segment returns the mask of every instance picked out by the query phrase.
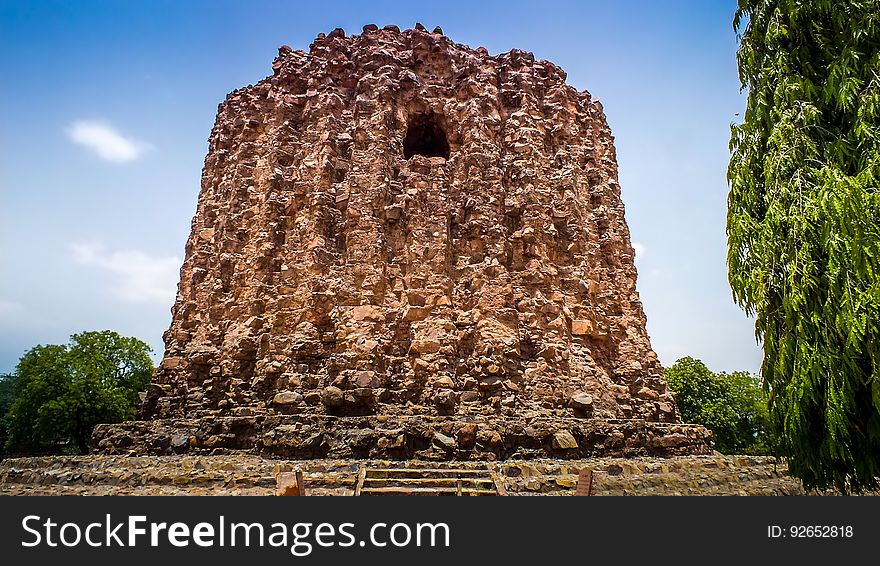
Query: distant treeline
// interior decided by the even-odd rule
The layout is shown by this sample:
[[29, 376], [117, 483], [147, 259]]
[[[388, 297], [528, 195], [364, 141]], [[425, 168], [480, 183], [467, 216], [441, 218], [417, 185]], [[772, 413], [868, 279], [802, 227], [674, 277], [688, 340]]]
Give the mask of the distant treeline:
[[762, 386], [760, 377], [746, 372], [716, 373], [708, 369], [702, 361], [689, 357], [683, 357], [665, 371], [669, 387], [675, 391], [678, 406], [683, 422], [701, 424], [712, 430], [716, 449], [724, 454], [771, 454], [772, 444], [768, 421], [768, 395]]

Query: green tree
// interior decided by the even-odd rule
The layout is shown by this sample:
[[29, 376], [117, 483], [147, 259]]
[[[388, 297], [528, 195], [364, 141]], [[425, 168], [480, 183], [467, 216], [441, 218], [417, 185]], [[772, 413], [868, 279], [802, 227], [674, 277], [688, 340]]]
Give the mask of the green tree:
[[723, 453], [734, 454], [765, 454], [769, 452], [767, 429], [767, 400], [759, 378], [745, 372], [715, 373], [708, 369], [702, 361], [689, 357], [680, 359], [665, 371], [668, 384], [677, 394], [677, 403], [684, 422], [702, 424], [713, 431], [716, 449]]
[[773, 447], [770, 433], [767, 393], [762, 386], [762, 381], [760, 377], [746, 372], [739, 371], [730, 373], [723, 372], [716, 374], [716, 378], [725, 392], [725, 398], [735, 416], [733, 423], [730, 445], [731, 451], [744, 454], [771, 454]]
[[112, 331], [75, 333], [67, 346], [53, 345], [34, 347], [20, 359], [15, 371], [16, 378], [15, 397], [8, 414], [9, 434], [8, 446], [13, 450], [28, 452], [50, 451], [70, 444], [82, 453], [86, 452], [91, 431], [95, 424], [121, 421], [134, 418], [139, 394], [148, 385], [153, 368], [149, 355], [150, 347], [139, 339], [124, 337]]
[[15, 386], [17, 379], [15, 374], [4, 374], [0, 376], [0, 457], [4, 457], [4, 447], [9, 435], [8, 433], [9, 425], [7, 417], [12, 401], [14, 400]]
[[762, 373], [770, 396], [770, 415], [779, 454], [787, 458], [791, 472], [809, 488], [835, 487], [844, 492], [878, 487], [880, 466], [880, 206], [880, 0], [740, 0], [733, 27], [741, 31], [738, 61], [740, 80], [748, 95], [743, 124], [732, 126], [727, 229], [729, 277], [735, 300], [756, 318], [756, 333], [765, 351]]

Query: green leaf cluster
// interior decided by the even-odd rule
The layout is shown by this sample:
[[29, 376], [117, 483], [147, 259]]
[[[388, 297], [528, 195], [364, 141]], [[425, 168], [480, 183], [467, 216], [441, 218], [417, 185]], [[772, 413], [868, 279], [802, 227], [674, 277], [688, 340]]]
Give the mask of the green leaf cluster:
[[81, 453], [86, 453], [91, 430], [95, 424], [117, 422], [134, 418], [139, 399], [138, 392], [147, 389], [153, 369], [149, 346], [136, 338], [124, 337], [111, 331], [77, 333], [71, 337], [68, 345], [42, 345], [34, 347], [20, 359], [15, 370], [13, 400], [6, 416], [9, 437], [7, 443], [8, 450], [19, 453], [51, 452], [63, 449], [75, 449]]
[[9, 427], [8, 416], [9, 410], [14, 399], [16, 378], [15, 374], [4, 374], [0, 376], [0, 457], [4, 456], [4, 448], [9, 435], [8, 433]]
[[729, 278], [735, 300], [756, 318], [756, 335], [764, 344], [763, 375], [768, 392], [771, 422], [780, 454], [788, 459], [790, 470], [809, 488], [835, 488], [843, 492], [877, 488], [880, 467], [880, 201], [880, 0], [740, 0], [733, 27], [740, 31], [739, 76], [748, 97], [743, 123], [732, 126], [727, 228]]
[[745, 372], [715, 373], [708, 369], [702, 361], [689, 357], [679, 359], [665, 371], [668, 384], [676, 393], [677, 403], [683, 422], [701, 424], [712, 430], [716, 450], [728, 454], [768, 454], [772, 450], [768, 429], [767, 398], [759, 377]]

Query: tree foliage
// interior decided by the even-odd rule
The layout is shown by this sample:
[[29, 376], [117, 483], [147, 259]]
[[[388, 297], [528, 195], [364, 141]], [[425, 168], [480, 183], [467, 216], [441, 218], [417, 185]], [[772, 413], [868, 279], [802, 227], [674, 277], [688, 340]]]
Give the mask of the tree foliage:
[[677, 394], [677, 403], [684, 422], [702, 424], [713, 431], [716, 449], [726, 454], [765, 454], [770, 452], [770, 444], [767, 432], [767, 399], [759, 378], [746, 372], [722, 373], [713, 373], [699, 360], [687, 357], [680, 359], [665, 371], [668, 384]]
[[770, 412], [780, 455], [787, 457], [791, 471], [809, 488], [834, 487], [842, 491], [877, 488], [880, 467], [880, 198], [880, 0], [740, 0], [733, 27], [741, 32], [738, 62], [741, 84], [749, 91], [743, 123], [732, 127], [727, 230], [729, 277], [735, 300], [756, 318], [756, 334], [764, 345], [763, 377], [770, 396]]
[[81, 452], [86, 452], [92, 427], [97, 423], [117, 422], [134, 418], [139, 394], [148, 385], [153, 368], [149, 355], [150, 346], [135, 338], [123, 337], [111, 331], [75, 333], [67, 345], [43, 345], [34, 347], [20, 359], [15, 371], [15, 392], [8, 416], [10, 449], [22, 452], [50, 451], [69, 444]]
[[9, 424], [7, 417], [10, 407], [14, 399], [15, 385], [17, 380], [15, 374], [4, 374], [0, 376], [0, 457], [4, 456], [4, 447], [8, 437]]

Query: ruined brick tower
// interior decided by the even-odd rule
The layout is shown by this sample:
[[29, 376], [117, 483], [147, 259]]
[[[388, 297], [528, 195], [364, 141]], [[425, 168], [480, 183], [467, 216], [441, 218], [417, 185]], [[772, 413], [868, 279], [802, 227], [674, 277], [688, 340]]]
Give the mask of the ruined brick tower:
[[94, 446], [107, 452], [135, 449], [164, 453], [219, 448], [249, 449], [291, 456], [472, 457], [706, 451], [706, 429], [680, 425], [674, 401], [647, 336], [620, 191], [613, 141], [599, 102], [567, 85], [561, 68], [519, 50], [495, 56], [454, 43], [438, 30], [365, 27], [363, 33], [349, 38], [342, 30], [319, 35], [307, 53], [281, 47], [271, 77], [230, 94], [220, 106], [210, 143], [164, 357], [142, 409], [143, 422], [96, 429]]

